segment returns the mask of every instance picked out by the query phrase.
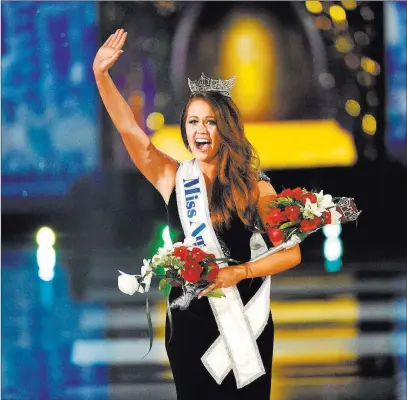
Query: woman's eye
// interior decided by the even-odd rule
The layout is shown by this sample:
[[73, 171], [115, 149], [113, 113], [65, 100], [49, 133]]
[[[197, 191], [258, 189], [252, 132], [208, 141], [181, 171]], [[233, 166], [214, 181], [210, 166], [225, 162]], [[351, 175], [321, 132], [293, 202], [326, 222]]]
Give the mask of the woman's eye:
[[193, 120], [189, 121], [190, 124], [194, 124], [198, 122], [196, 120]]
[[216, 121], [214, 120], [209, 120], [208, 123], [210, 125], [216, 125]]

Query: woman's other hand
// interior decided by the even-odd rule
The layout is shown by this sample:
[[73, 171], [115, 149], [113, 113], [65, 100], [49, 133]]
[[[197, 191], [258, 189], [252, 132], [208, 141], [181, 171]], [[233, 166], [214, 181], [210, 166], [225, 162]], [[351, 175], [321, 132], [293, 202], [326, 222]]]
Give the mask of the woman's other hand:
[[127, 37], [127, 33], [122, 29], [118, 29], [114, 34], [110, 35], [106, 41], [100, 48], [96, 54], [93, 64], [93, 69], [94, 73], [106, 73], [112, 66], [117, 60], [123, 52], [121, 49], [125, 43]]
[[218, 273], [213, 283], [206, 288], [199, 294], [198, 298], [204, 296], [212, 290], [216, 288], [226, 288], [235, 285], [247, 277], [247, 269], [245, 265], [235, 265], [237, 266], [232, 266], [221, 268]]

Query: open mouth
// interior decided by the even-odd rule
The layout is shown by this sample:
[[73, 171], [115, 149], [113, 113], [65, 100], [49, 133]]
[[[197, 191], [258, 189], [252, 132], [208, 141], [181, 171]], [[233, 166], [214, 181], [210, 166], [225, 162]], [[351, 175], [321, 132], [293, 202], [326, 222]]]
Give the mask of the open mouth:
[[206, 139], [196, 139], [195, 142], [195, 144], [198, 150], [203, 151], [207, 150], [209, 146], [211, 143], [211, 141]]

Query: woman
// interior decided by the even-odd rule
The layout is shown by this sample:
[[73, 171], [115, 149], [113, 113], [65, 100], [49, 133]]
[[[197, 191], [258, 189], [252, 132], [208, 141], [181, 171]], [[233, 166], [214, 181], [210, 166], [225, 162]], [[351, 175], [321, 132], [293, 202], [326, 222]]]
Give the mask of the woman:
[[[111, 35], [96, 55], [93, 66], [96, 81], [102, 100], [128, 151], [136, 166], [161, 194], [167, 206], [169, 222], [172, 230], [179, 231], [181, 240], [191, 225], [198, 223], [192, 234], [198, 244], [213, 240], [219, 254], [239, 260], [242, 264], [221, 268], [214, 282], [200, 294], [200, 300], [194, 299], [186, 311], [174, 310], [172, 314], [174, 331], [170, 342], [168, 319], [166, 326], [166, 347], [176, 386], [178, 399], [270, 399], [271, 367], [273, 351], [273, 324], [267, 301], [266, 319], [257, 335], [250, 331], [250, 317], [245, 314], [248, 306], [253, 304], [258, 292], [264, 287], [265, 278], [298, 265], [301, 259], [299, 246], [266, 257], [250, 263], [250, 240], [254, 231], [265, 222], [267, 204], [276, 194], [270, 183], [259, 172], [254, 151], [244, 134], [243, 127], [238, 111], [228, 93], [217, 90], [194, 90], [182, 114], [181, 129], [183, 141], [194, 156], [194, 160], [180, 164], [157, 149], [137, 124], [131, 110], [116, 88], [108, 73], [109, 69], [120, 56], [127, 34], [120, 28], [115, 34]], [[209, 298], [205, 295], [214, 288], [220, 288], [228, 293], [223, 303]], [[173, 288], [170, 301], [182, 294], [179, 288]], [[195, 216], [200, 214], [205, 223], [196, 222]], [[207, 220], [202, 209], [208, 207]], [[197, 173], [201, 180], [193, 178], [193, 173]]]

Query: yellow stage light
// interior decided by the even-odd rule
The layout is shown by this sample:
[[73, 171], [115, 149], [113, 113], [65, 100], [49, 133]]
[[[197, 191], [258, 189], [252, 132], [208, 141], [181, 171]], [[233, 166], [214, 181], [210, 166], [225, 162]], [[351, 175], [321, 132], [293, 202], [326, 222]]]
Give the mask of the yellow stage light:
[[329, 7], [329, 13], [332, 19], [335, 23], [341, 23], [346, 21], [346, 14], [345, 10], [341, 7], [337, 5], [336, 5]]
[[360, 104], [355, 100], [351, 99], [346, 101], [345, 108], [348, 114], [354, 117], [358, 116], [360, 113], [361, 107], [360, 109]]
[[377, 124], [376, 120], [374, 116], [370, 114], [365, 114], [362, 120], [362, 128], [364, 132], [370, 135], [374, 135], [376, 131], [377, 125]]
[[[335, 120], [317, 120], [315, 121], [287, 121], [256, 123], [245, 123], [245, 131], [248, 139], [258, 152], [261, 162], [261, 168], [268, 169], [301, 168], [329, 166], [351, 166], [357, 161], [357, 154], [352, 134], [346, 131]], [[192, 155], [185, 147], [182, 141], [179, 126], [166, 126], [152, 136], [152, 141], [155, 146], [175, 159], [181, 161], [192, 159]]]
[[367, 57], [362, 57], [361, 61], [361, 65], [364, 70], [369, 73], [373, 75], [378, 75], [380, 72], [380, 66], [378, 63], [371, 59]]
[[357, 6], [357, 2], [353, 0], [343, 0], [345, 1], [341, 1], [342, 4], [345, 9], [350, 10], [354, 10]]
[[354, 46], [352, 41], [350, 37], [348, 36], [339, 36], [335, 41], [335, 48], [341, 53], [346, 53], [352, 50]]
[[225, 77], [238, 76], [233, 89], [233, 97], [245, 121], [258, 121], [267, 120], [273, 112], [277, 98], [276, 70], [278, 62], [275, 52], [275, 43], [269, 26], [260, 17], [243, 15], [233, 16], [228, 25], [222, 39], [220, 67], [221, 76]]
[[160, 130], [164, 125], [164, 117], [161, 113], [157, 112], [153, 112], [147, 117], [146, 124], [149, 129], [155, 131]]
[[319, 1], [312, 1], [308, 0], [304, 2], [308, 11], [314, 14], [318, 14], [322, 12], [323, 8], [321, 2]]

